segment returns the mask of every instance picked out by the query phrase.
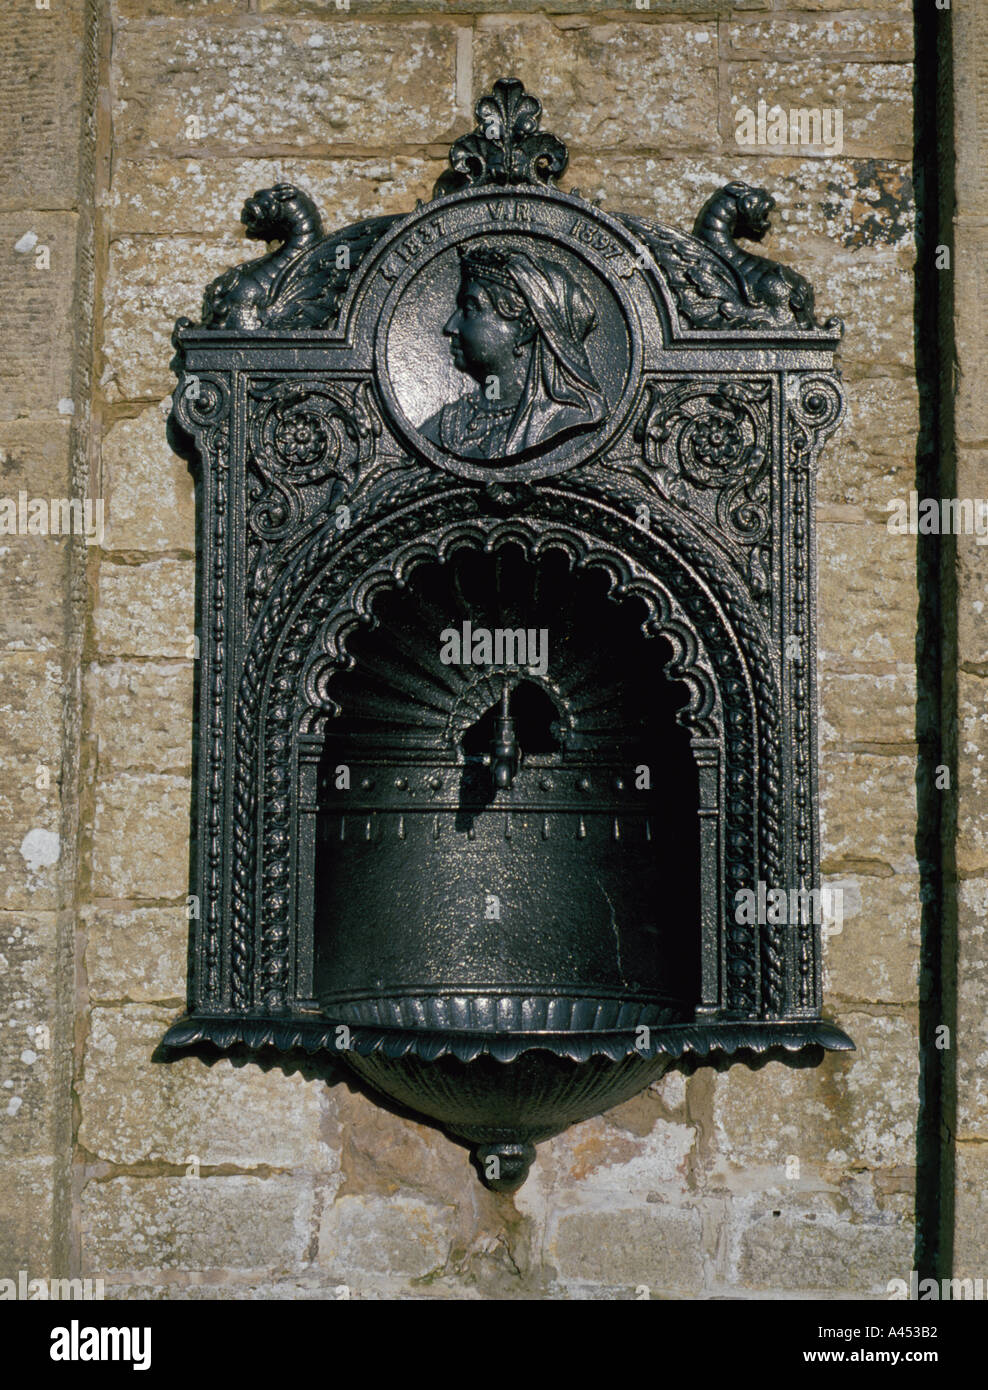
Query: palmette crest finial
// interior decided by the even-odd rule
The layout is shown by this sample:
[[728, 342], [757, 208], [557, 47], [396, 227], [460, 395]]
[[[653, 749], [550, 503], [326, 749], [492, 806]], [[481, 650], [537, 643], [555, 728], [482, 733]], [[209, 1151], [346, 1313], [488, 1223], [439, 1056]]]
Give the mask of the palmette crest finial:
[[495, 82], [491, 93], [480, 98], [475, 107], [476, 131], [453, 142], [449, 155], [450, 167], [436, 182], [432, 196], [441, 197], [466, 187], [487, 184], [550, 184], [558, 181], [568, 162], [568, 151], [564, 143], [551, 134], [539, 131], [542, 111], [541, 102], [526, 92], [521, 80], [503, 77]]

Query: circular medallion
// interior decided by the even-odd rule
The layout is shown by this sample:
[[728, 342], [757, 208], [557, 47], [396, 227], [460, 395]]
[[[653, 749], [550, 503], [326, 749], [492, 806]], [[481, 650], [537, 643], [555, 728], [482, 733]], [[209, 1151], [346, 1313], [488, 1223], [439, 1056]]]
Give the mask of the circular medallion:
[[633, 395], [638, 363], [632, 306], [618, 277], [593, 264], [583, 246], [549, 223], [489, 227], [475, 218], [465, 226], [451, 226], [436, 215], [440, 230], [429, 239], [427, 251], [397, 275], [380, 320], [377, 347], [378, 377], [386, 404], [400, 430], [416, 452], [449, 471], [476, 480], [537, 478], [570, 469], [603, 447], [623, 421]]

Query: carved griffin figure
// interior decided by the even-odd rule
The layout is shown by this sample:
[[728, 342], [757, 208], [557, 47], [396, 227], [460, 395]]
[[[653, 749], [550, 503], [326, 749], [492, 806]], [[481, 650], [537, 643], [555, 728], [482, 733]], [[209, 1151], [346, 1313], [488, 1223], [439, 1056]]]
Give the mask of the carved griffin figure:
[[620, 218], [644, 240], [674, 293], [680, 314], [693, 328], [795, 329], [840, 331], [841, 321], [834, 317], [822, 325], [815, 318], [813, 289], [806, 279], [790, 268], [739, 247], [737, 238], [760, 242], [770, 229], [770, 216], [777, 203], [766, 190], [735, 180], [718, 190], [705, 202], [695, 221], [692, 237], [637, 217], [625, 215]]
[[259, 259], [228, 269], [208, 286], [203, 299], [202, 327], [243, 330], [318, 327], [334, 320], [350, 274], [366, 251], [395, 218], [371, 218], [347, 228], [345, 234], [325, 237], [321, 219], [312, 197], [291, 184], [282, 183], [254, 193], [245, 203], [240, 216], [249, 239], [282, 244]]

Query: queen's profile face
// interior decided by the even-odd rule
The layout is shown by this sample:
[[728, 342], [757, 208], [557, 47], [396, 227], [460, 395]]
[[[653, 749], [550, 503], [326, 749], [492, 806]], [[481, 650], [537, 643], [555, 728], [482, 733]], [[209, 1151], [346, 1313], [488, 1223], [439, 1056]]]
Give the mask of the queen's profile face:
[[521, 346], [522, 320], [505, 318], [495, 307], [487, 288], [479, 280], [463, 278], [457, 298], [456, 307], [441, 331], [449, 338], [453, 364], [483, 385], [489, 378], [506, 379], [518, 355], [516, 349]]
[[448, 341], [454, 366], [475, 383], [474, 389], [443, 406], [419, 427], [430, 440], [459, 457], [493, 462], [541, 449], [569, 435], [598, 425], [606, 413], [606, 401], [586, 352], [585, 341], [598, 323], [596, 309], [589, 295], [563, 266], [506, 245], [488, 241], [461, 251], [460, 280], [454, 308], [440, 330]]

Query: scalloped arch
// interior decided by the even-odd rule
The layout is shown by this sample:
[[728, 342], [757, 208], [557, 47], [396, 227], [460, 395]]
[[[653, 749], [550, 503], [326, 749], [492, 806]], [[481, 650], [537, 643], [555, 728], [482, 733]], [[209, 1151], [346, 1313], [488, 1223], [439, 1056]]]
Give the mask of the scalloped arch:
[[404, 588], [417, 568], [428, 563], [448, 563], [456, 552], [468, 548], [491, 553], [510, 545], [519, 546], [527, 559], [536, 560], [550, 550], [564, 553], [571, 569], [601, 570], [608, 580], [607, 598], [616, 602], [640, 600], [647, 610], [640, 627], [646, 637], [661, 635], [669, 639], [673, 654], [663, 669], [667, 677], [685, 684], [689, 698], [676, 717], [700, 737], [717, 737], [721, 731], [720, 704], [715, 675], [692, 627], [667, 588], [628, 557], [616, 553], [612, 544], [593, 540], [560, 523], [532, 523], [520, 518], [493, 522], [483, 517], [454, 523], [435, 536], [421, 536], [369, 568], [321, 626], [303, 668], [301, 684], [302, 708], [298, 715], [299, 733], [321, 732], [327, 716], [338, 712], [327, 686], [331, 675], [354, 666], [347, 640], [356, 629], [379, 624], [374, 610], [377, 597], [393, 588]]

